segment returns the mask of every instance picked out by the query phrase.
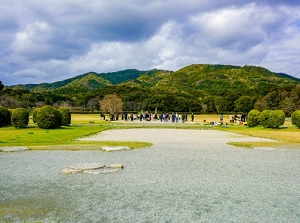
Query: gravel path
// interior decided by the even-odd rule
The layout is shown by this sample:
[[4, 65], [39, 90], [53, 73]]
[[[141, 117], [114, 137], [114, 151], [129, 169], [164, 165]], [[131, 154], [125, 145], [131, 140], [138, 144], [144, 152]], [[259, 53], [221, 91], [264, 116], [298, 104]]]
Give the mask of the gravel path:
[[[49, 222], [230, 222], [274, 222], [296, 223], [300, 222], [300, 150], [253, 150], [236, 148], [225, 143], [231, 141], [267, 140], [258, 138], [241, 136], [236, 134], [211, 130], [146, 129], [108, 130], [94, 136], [82, 140], [90, 140], [146, 141], [154, 143], [151, 148], [116, 152], [84, 151], [33, 151], [17, 153], [0, 153], [1, 170], [0, 175], [0, 222], [34, 222], [38, 221]], [[115, 173], [94, 175], [84, 174], [64, 175], [60, 174], [61, 170], [72, 164], [89, 162], [109, 164], [122, 163], [125, 168]]]

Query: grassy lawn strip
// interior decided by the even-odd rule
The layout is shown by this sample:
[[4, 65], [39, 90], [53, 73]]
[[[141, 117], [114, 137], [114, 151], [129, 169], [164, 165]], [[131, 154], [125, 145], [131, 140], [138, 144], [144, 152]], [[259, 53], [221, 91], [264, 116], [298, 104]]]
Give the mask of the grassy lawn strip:
[[102, 146], [127, 146], [133, 149], [148, 147], [152, 145], [151, 143], [141, 142], [123, 142], [113, 141], [91, 142], [87, 142], [77, 141], [76, 139], [94, 134], [111, 128], [113, 128], [107, 125], [78, 125], [66, 126], [56, 129], [41, 129], [31, 124], [29, 127], [22, 129], [17, 129], [13, 127], [4, 127], [0, 128], [0, 147], [11, 146], [25, 146], [33, 150], [96, 150], [96, 149], [100, 150]]
[[[249, 128], [249, 127], [237, 124], [233, 125], [229, 124], [226, 129], [218, 126], [210, 126], [209, 121], [218, 121], [219, 115], [197, 115], [195, 118], [196, 124], [183, 123], [162, 125], [148, 125], [148, 123], [115, 122], [101, 121], [99, 115], [87, 114], [81, 115], [72, 115], [72, 125], [54, 129], [45, 130], [38, 127], [31, 121], [29, 127], [22, 129], [17, 129], [13, 127], [4, 127], [0, 128], [0, 147], [9, 146], [25, 146], [35, 150], [87, 150], [99, 149], [103, 146], [128, 146], [133, 149], [152, 146], [150, 143], [134, 142], [119, 142], [115, 141], [87, 142], [77, 141], [76, 139], [94, 134], [108, 129], [151, 128], [163, 128], [186, 129], [197, 129], [201, 130], [208, 129], [227, 131], [250, 136], [273, 139], [278, 140], [275, 142], [230, 142], [229, 145], [239, 146], [248, 148], [269, 147], [300, 148], [300, 129], [292, 125], [289, 119], [285, 124], [288, 128], [274, 129], [259, 127]], [[229, 115], [224, 116], [224, 122], [229, 122]]]
[[101, 150], [102, 145], [103, 146], [112, 146], [110, 147], [119, 146], [127, 146], [131, 148], [132, 149], [137, 149], [144, 148], [152, 146], [152, 144], [147, 142], [140, 142], [124, 141], [120, 142], [116, 141], [111, 141], [91, 142], [80, 142], [78, 141], [71, 144], [54, 145], [42, 146], [30, 146], [29, 148], [32, 150]]
[[232, 132], [245, 135], [264, 138], [272, 139], [278, 141], [272, 142], [231, 142], [227, 144], [241, 147], [250, 148], [264, 147], [281, 148], [299, 148], [300, 150], [300, 131], [297, 127], [293, 126], [288, 126], [288, 128], [282, 128], [274, 129], [261, 127], [256, 127], [252, 128], [243, 126], [228, 126], [228, 128], [220, 128], [220, 130]]

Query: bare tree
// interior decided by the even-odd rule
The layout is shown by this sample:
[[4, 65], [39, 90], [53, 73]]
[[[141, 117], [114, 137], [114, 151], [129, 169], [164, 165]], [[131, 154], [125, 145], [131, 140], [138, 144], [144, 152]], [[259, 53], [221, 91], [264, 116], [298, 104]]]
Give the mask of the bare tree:
[[109, 95], [105, 95], [103, 99], [99, 101], [100, 105], [100, 110], [104, 112], [107, 112], [111, 114], [115, 114], [122, 111], [123, 107], [123, 103], [122, 99], [115, 94], [107, 94]]

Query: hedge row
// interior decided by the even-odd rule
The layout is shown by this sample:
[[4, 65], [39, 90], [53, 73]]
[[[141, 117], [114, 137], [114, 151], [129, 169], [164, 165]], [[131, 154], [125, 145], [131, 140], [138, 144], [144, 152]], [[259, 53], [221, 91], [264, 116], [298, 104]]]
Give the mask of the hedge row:
[[299, 128], [300, 128], [300, 110], [297, 110], [293, 112], [291, 117], [292, 121], [292, 124], [295, 125]]
[[22, 108], [17, 108], [12, 111], [12, 124], [17, 128], [24, 128], [28, 126], [29, 120], [29, 113], [26, 109]]
[[254, 127], [260, 125], [261, 125], [267, 128], [278, 128], [279, 126], [284, 124], [285, 120], [285, 113], [281, 110], [266, 110], [262, 112], [259, 111], [254, 109], [255, 110], [251, 110], [248, 114], [247, 121], [249, 127]]
[[[37, 124], [40, 128], [47, 129], [55, 128], [59, 127], [63, 125], [67, 125], [71, 124], [71, 114], [69, 109], [63, 108], [57, 109], [51, 106], [45, 106], [43, 107], [34, 109], [33, 114], [33, 122]], [[29, 120], [29, 112], [23, 108], [19, 108], [15, 109], [11, 112], [6, 108], [0, 105], [0, 126], [6, 126], [11, 124], [17, 128], [24, 128], [28, 126]]]
[[0, 127], [10, 125], [11, 123], [11, 114], [10, 112], [6, 107], [0, 106]]

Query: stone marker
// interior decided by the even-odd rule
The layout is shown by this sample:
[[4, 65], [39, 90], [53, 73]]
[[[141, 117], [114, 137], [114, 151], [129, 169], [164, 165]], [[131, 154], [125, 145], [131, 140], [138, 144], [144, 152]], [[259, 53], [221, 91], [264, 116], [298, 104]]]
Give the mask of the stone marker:
[[116, 172], [124, 168], [122, 164], [112, 164], [108, 166], [102, 165], [104, 164], [94, 163], [81, 163], [77, 164], [69, 165], [69, 167], [61, 171], [62, 174], [74, 174], [79, 173], [98, 174], [103, 174]]
[[94, 163], [78, 163], [80, 164], [69, 165], [70, 170], [71, 169], [80, 170], [84, 171], [85, 170], [92, 170], [102, 168], [106, 166], [104, 164]]
[[1, 146], [0, 151], [5, 152], [18, 152], [27, 151], [30, 149], [26, 147], [16, 147], [18, 146], [14, 147], [10, 147], [10, 146], [8, 147], [2, 147]]
[[259, 147], [255, 148], [252, 149], [256, 150], [262, 150], [271, 151], [276, 150], [274, 148], [266, 147]]
[[126, 146], [112, 146], [114, 147], [108, 146], [102, 146], [102, 148], [101, 146], [102, 150], [107, 151], [117, 151], [126, 150], [130, 150], [130, 147]]
[[79, 170], [68, 168], [64, 169], [60, 172], [63, 174], [72, 174], [79, 173], [83, 172], [83, 170]]
[[103, 169], [88, 170], [83, 171], [83, 173], [94, 174], [100, 174], [100, 173], [102, 174], [111, 173], [119, 171], [118, 169], [112, 168], [101, 168]]
[[124, 168], [122, 164], [111, 164], [110, 167], [112, 168], [119, 169], [123, 169]]

